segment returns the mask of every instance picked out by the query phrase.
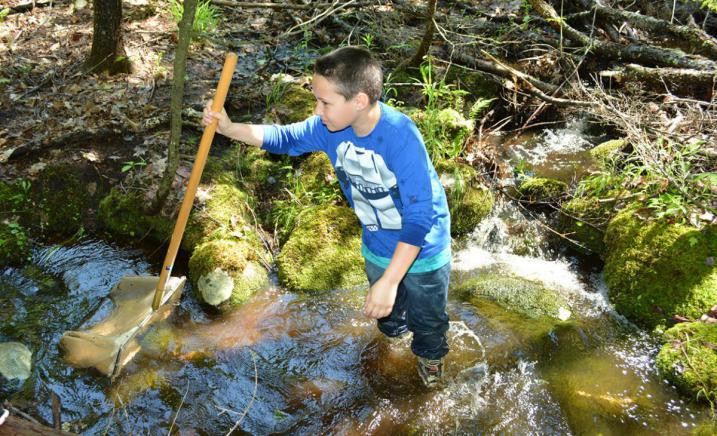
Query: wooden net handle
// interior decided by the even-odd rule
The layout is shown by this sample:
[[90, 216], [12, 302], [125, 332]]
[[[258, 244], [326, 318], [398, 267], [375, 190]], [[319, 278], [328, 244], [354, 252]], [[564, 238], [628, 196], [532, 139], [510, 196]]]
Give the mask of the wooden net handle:
[[[156, 289], [152, 306], [153, 310], [157, 310], [161, 303], [166, 283], [170, 275], [181, 241], [193, 203], [198, 185], [205, 165], [211, 144], [217, 128], [217, 120], [205, 127], [203, 133], [189, 180], [164, 262]], [[211, 107], [213, 112], [220, 112], [223, 107], [237, 62], [237, 55], [233, 53], [228, 53], [221, 74]]]

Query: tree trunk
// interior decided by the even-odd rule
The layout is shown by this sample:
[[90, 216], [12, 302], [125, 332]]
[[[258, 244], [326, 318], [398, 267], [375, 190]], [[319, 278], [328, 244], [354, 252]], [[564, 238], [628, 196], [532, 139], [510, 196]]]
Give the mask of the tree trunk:
[[121, 0], [93, 0], [93, 38], [90, 56], [84, 65], [88, 72], [98, 72], [107, 71], [111, 74], [128, 73], [132, 69], [123, 47], [121, 26], [122, 22], [122, 5]]
[[170, 127], [170, 139], [168, 151], [167, 165], [160, 183], [155, 199], [145, 212], [155, 214], [160, 211], [167, 197], [172, 186], [179, 163], [179, 144], [181, 139], [182, 125], [182, 112], [187, 53], [191, 40], [191, 35], [197, 3], [197, 0], [184, 0], [182, 19], [179, 24], [179, 36], [175, 56], [173, 70], [173, 83], [170, 107], [171, 116]]
[[435, 29], [434, 17], [436, 10], [437, 0], [429, 0], [429, 3], [427, 7], [426, 22], [426, 26], [423, 38], [421, 44], [414, 55], [412, 59], [408, 61], [407, 67], [418, 68], [423, 61], [424, 56], [428, 53], [432, 42]]

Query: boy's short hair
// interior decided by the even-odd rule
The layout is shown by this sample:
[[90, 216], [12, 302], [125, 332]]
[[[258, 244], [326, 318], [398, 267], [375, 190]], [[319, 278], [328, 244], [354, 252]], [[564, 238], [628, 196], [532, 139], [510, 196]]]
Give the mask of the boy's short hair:
[[347, 46], [335, 50], [317, 59], [314, 65], [314, 73], [325, 77], [335, 84], [338, 93], [348, 100], [354, 97], [360, 92], [364, 92], [368, 97], [371, 105], [380, 99], [383, 85], [383, 74], [379, 62], [373, 58], [370, 52], [362, 47]]

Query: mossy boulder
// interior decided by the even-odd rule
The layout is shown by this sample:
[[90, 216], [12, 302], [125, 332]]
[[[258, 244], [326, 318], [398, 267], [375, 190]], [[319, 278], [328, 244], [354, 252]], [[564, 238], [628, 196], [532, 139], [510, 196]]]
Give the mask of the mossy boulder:
[[487, 273], [481, 274], [462, 283], [456, 288], [456, 292], [464, 299], [476, 305], [480, 304], [480, 299], [489, 299], [494, 301], [502, 307], [534, 319], [543, 318], [551, 318], [557, 320], [567, 320], [571, 315], [569, 303], [559, 292], [546, 288], [542, 283], [504, 274]]
[[664, 337], [666, 343], [661, 349], [656, 359], [656, 365], [662, 375], [670, 381], [682, 391], [699, 399], [703, 399], [713, 403], [717, 400], [717, 324], [712, 324], [697, 322], [678, 324], [665, 332]]
[[316, 206], [302, 212], [297, 218], [295, 227], [277, 259], [278, 273], [282, 283], [292, 290], [308, 292], [344, 288], [363, 283], [367, 280], [363, 271], [364, 261], [360, 252], [361, 247], [360, 226], [354, 213], [350, 208], [339, 206]]
[[717, 227], [713, 226], [700, 230], [687, 225], [670, 223], [663, 220], [642, 219], [633, 207], [625, 210], [614, 217], [608, 225], [604, 240], [606, 245], [605, 279], [609, 289], [609, 299], [614, 304], [617, 311], [643, 326], [654, 327], [664, 324], [665, 320], [675, 315], [697, 318], [708, 311], [717, 299], [717, 270], [714, 265], [717, 252]]
[[257, 291], [265, 288], [268, 284], [268, 275], [266, 270], [259, 262], [263, 253], [257, 252], [252, 245], [244, 241], [224, 240], [219, 239], [205, 242], [195, 248], [189, 262], [190, 276], [199, 299], [204, 302], [218, 307], [223, 310], [228, 310], [241, 305], [245, 302]]
[[567, 192], [568, 187], [566, 183], [562, 181], [548, 178], [534, 177], [529, 177], [521, 181], [518, 187], [518, 192], [522, 198], [532, 201], [549, 201], [563, 195]]
[[70, 235], [78, 231], [88, 217], [87, 212], [92, 210], [99, 200], [98, 196], [102, 194], [93, 168], [92, 174], [88, 174], [88, 168], [75, 166], [68, 164], [49, 165], [38, 177], [33, 186], [31, 193], [39, 216], [41, 226], [46, 232], [63, 235]]
[[243, 191], [233, 185], [225, 184], [215, 184], [200, 186], [202, 193], [197, 196], [185, 233], [182, 243], [182, 247], [187, 250], [191, 250], [201, 243], [211, 240], [227, 239], [234, 240], [246, 240], [256, 247], [261, 247], [261, 242], [254, 225], [249, 207], [249, 196]]
[[304, 190], [309, 191], [319, 191], [327, 188], [336, 191], [340, 195], [340, 188], [331, 161], [325, 153], [321, 152], [316, 152], [310, 154], [299, 166], [300, 175], [299, 180]]
[[272, 88], [268, 95], [272, 95], [275, 101], [269, 101], [269, 107], [267, 107], [267, 116], [269, 116], [271, 121], [281, 124], [288, 124], [303, 121], [313, 115], [316, 103], [316, 99], [312, 92], [303, 86], [304, 80], [297, 80], [288, 75], [280, 74], [274, 77], [271, 83]]
[[99, 223], [108, 233], [117, 238], [135, 240], [141, 238], [148, 237], [155, 241], [164, 241], [170, 238], [175, 224], [174, 220], [158, 215], [146, 216], [142, 210], [145, 199], [138, 191], [123, 192], [120, 188], [113, 188], [110, 192], [100, 203], [97, 216]]
[[589, 155], [597, 162], [600, 167], [605, 168], [609, 161], [617, 155], [621, 150], [625, 149], [628, 144], [627, 140], [623, 139], [615, 139], [606, 141], [594, 147], [589, 151]]
[[445, 136], [451, 139], [457, 138], [462, 139], [469, 135], [473, 129], [473, 122], [467, 119], [458, 111], [452, 108], [446, 108], [440, 110], [437, 115], [437, 121], [443, 130]]
[[258, 147], [233, 143], [231, 147], [220, 156], [210, 156], [205, 167], [202, 179], [204, 181], [210, 181], [214, 183], [235, 184], [240, 187], [248, 193], [254, 193], [276, 183], [275, 179], [280, 171], [282, 163], [271, 158], [270, 154]]
[[474, 230], [481, 221], [491, 212], [494, 202], [494, 197], [491, 191], [479, 182], [474, 168], [466, 164], [450, 161], [441, 161], [435, 167], [446, 192], [451, 218], [451, 234], [455, 237], [467, 234]]
[[[560, 230], [569, 235], [570, 238], [578, 242], [585, 247], [589, 251], [600, 255], [604, 255], [605, 247], [603, 240], [604, 234], [604, 230], [596, 223], [607, 222], [607, 217], [612, 208], [603, 203], [600, 203], [598, 197], [576, 197], [562, 205], [562, 209], [565, 213], [560, 215], [559, 226]], [[590, 222], [592, 225], [585, 223]]]

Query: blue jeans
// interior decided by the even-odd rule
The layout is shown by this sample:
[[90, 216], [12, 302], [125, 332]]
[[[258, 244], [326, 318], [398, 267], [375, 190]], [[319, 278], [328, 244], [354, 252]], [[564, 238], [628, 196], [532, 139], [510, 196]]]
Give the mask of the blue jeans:
[[[408, 273], [399, 284], [396, 299], [391, 313], [386, 317], [377, 320], [379, 331], [390, 337], [400, 336], [410, 330], [413, 334], [411, 348], [413, 353], [418, 356], [429, 359], [440, 359], [448, 353], [448, 347], [446, 333], [449, 327], [449, 320], [446, 310], [450, 268], [450, 262], [444, 266], [434, 271], [422, 273]], [[365, 270], [371, 286], [383, 275], [384, 269], [366, 260]]]

